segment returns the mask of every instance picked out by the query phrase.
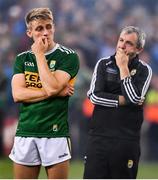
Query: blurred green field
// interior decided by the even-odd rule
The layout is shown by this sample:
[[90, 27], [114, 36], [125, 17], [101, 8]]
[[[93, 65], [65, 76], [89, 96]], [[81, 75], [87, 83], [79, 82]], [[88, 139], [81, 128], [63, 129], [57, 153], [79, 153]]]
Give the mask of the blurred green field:
[[[158, 179], [158, 163], [140, 163], [139, 168], [138, 177], [136, 178], [141, 179]], [[4, 159], [0, 159], [0, 179], [11, 179], [13, 178], [12, 167], [12, 162], [7, 158], [2, 158]], [[82, 179], [83, 169], [83, 162], [81, 161], [71, 161], [70, 172], [69, 178], [72, 179]], [[39, 178], [41, 179], [45, 179], [47, 178], [45, 172], [43, 168], [42, 167], [41, 172]]]

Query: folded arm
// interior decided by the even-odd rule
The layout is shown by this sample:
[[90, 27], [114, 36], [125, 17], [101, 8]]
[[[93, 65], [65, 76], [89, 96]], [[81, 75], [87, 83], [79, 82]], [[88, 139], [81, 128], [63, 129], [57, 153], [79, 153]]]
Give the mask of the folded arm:
[[[47, 99], [54, 96], [60, 96], [64, 97], [65, 96], [69, 96], [73, 95], [74, 91], [74, 88], [70, 85], [67, 83], [66, 84], [66, 85], [63, 89], [58, 92], [58, 94], [54, 93], [54, 95], [52, 94], [48, 94], [45, 90], [44, 88], [36, 89], [26, 87], [25, 76], [25, 75], [21, 73], [22, 74], [15, 74], [12, 79], [12, 92], [13, 98], [15, 102], [27, 102], [25, 103], [38, 102]], [[67, 82], [69, 75], [67, 75], [66, 78], [64, 78], [62, 76], [62, 80], [64, 81], [63, 79]], [[65, 82], [63, 82], [64, 85]]]
[[15, 102], [35, 102], [43, 100], [48, 98], [48, 96], [44, 89], [37, 89], [27, 88], [26, 86], [25, 79], [25, 75], [23, 74], [15, 74], [12, 79], [12, 84], [11, 82], [12, 88], [12, 92], [13, 98]]
[[146, 64], [140, 61], [139, 63], [140, 63], [137, 68], [132, 70], [133, 72], [132, 76], [131, 77], [129, 69], [128, 67], [129, 61], [133, 61], [134, 60], [129, 58], [131, 57], [121, 49], [118, 49], [118, 50], [115, 57], [116, 59], [116, 63], [120, 71], [121, 87], [122, 93], [124, 97], [127, 104], [142, 105], [145, 99], [145, 97], [147, 90], [148, 90], [152, 75], [152, 71], [150, 67]]
[[99, 60], [95, 67], [92, 78], [91, 82], [90, 89], [87, 94], [92, 103], [95, 104], [108, 107], [117, 107], [119, 104], [119, 97], [118, 95], [107, 92], [106, 92], [105, 88], [106, 86], [104, 65], [102, 59], [100, 62]]
[[125, 77], [125, 78], [121, 80], [121, 86], [122, 92], [125, 98], [127, 103], [131, 103], [137, 105], [142, 105], [145, 99], [145, 96], [149, 87], [152, 75], [152, 73], [151, 68], [147, 65], [138, 72], [135, 72], [138, 74], [134, 75], [137, 77], [135, 78], [131, 76]]
[[51, 72], [48, 66], [47, 61], [45, 55], [46, 50], [47, 52], [48, 46], [48, 41], [46, 37], [44, 40], [40, 37], [33, 43], [33, 44], [31, 47], [35, 55], [38, 68], [39, 74], [43, 89], [44, 89], [48, 96], [54, 96], [59, 94], [67, 85], [71, 77], [67, 72], [60, 70], [56, 70], [55, 72]]
[[54, 71], [56, 72], [51, 72], [47, 64], [47, 62], [45, 58], [44, 54], [40, 55], [38, 55], [36, 56], [37, 62], [39, 73], [40, 79], [42, 83], [42, 86], [48, 95], [49, 96], [53, 96], [59, 94], [67, 85], [71, 77], [67, 72], [59, 70]]

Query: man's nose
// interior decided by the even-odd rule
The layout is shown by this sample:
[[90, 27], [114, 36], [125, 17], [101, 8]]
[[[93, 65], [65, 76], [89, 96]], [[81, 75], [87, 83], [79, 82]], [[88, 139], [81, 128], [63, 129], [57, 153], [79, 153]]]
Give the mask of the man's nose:
[[125, 49], [126, 45], [125, 47], [125, 43], [121, 43], [119, 47], [119, 48], [124, 49]]
[[43, 34], [44, 35], [48, 35], [48, 31], [45, 27]]

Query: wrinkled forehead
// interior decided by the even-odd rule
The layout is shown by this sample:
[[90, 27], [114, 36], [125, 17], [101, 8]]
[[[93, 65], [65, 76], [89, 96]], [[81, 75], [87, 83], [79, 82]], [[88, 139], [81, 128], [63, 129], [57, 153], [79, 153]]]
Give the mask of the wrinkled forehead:
[[120, 35], [120, 38], [124, 38], [134, 40], [132, 41], [137, 41], [138, 39], [137, 33], [133, 32], [130, 32], [122, 31]]

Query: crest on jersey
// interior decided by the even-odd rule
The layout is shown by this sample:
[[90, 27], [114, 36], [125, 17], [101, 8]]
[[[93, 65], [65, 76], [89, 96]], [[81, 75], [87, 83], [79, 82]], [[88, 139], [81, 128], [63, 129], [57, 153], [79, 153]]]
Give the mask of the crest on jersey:
[[136, 74], [137, 70], [136, 69], [132, 69], [130, 73], [131, 75], [132, 76]]
[[58, 131], [58, 126], [59, 125], [55, 124], [53, 126], [53, 131], [56, 132]]
[[51, 60], [50, 63], [49, 67], [50, 67], [51, 70], [55, 70], [55, 66], [56, 62], [55, 60]]
[[133, 166], [133, 160], [128, 160], [128, 165], [127, 163], [128, 168], [132, 168]]

